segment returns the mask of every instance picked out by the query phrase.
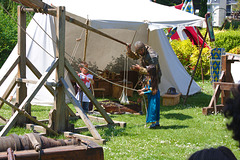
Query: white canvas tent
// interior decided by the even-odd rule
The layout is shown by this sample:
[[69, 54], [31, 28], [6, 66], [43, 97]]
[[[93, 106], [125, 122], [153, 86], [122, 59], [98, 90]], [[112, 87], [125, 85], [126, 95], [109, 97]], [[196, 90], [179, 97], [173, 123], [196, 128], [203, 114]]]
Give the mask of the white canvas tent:
[[[78, 0], [45, 0], [48, 4], [56, 6], [65, 6], [67, 11], [75, 15], [70, 15], [79, 20], [85, 22], [87, 18], [90, 19], [90, 25], [124, 42], [131, 43], [134, 36], [134, 42], [140, 40], [148, 44], [159, 53], [159, 60], [163, 74], [160, 89], [162, 94], [166, 92], [169, 87], [173, 86], [185, 96], [187, 92], [187, 88], [191, 78], [177, 58], [166, 37], [162, 28], [182, 26], [203, 26], [203, 19], [197, 16], [165, 6], [161, 5], [145, 0], [133, 0], [129, 1], [125, 0], [120, 1], [106, 0], [94, 0], [90, 1]], [[48, 15], [40, 14], [35, 14], [34, 18], [27, 27], [27, 31], [34, 41], [27, 36], [27, 56], [34, 65], [43, 73], [49, 67], [53, 60], [55, 55], [55, 43], [45, 34], [47, 33], [55, 40], [55, 31], [54, 18]], [[96, 64], [100, 69], [104, 69], [107, 64], [111, 63], [112, 59], [118, 57], [126, 52], [126, 46], [91, 32], [88, 37], [87, 56], [86, 60]], [[83, 57], [84, 40], [80, 40], [78, 49], [74, 47], [83, 30], [83, 29], [70, 23], [66, 23], [66, 47], [67, 57], [71, 60], [72, 58], [77, 59]], [[43, 87], [32, 102], [32, 104], [51, 105], [53, 101], [53, 98], [48, 91]], [[17, 54], [17, 46], [15, 48], [3, 66], [0, 71], [0, 79], [12, 64]], [[0, 95], [1, 97], [8, 85], [16, 74], [16, 68], [8, 77], [4, 84], [0, 86]], [[200, 87], [193, 81], [189, 94], [190, 95], [200, 91]], [[37, 79], [27, 70], [27, 79]], [[47, 81], [54, 81], [55, 74], [53, 73]], [[28, 86], [28, 93], [31, 89], [31, 85]], [[45, 31], [41, 31], [40, 24]]]

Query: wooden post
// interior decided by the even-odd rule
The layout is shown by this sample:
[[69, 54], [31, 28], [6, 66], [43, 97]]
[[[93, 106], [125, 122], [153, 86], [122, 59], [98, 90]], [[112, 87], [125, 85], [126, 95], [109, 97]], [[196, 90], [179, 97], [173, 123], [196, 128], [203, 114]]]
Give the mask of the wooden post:
[[202, 49], [203, 49], [207, 34], [207, 30], [206, 32], [203, 40], [203, 42], [199, 55], [198, 59], [193, 72], [191, 78], [188, 88], [185, 100], [184, 99], [184, 104], [186, 104], [188, 96], [192, 82], [197, 68], [199, 61], [201, 57]]
[[[228, 57], [227, 55], [223, 55], [222, 58], [222, 72], [223, 70], [226, 74], [224, 81], [225, 82], [233, 82], [233, 79], [231, 73], [231, 61], [228, 61]], [[225, 104], [225, 102], [226, 98], [224, 97], [230, 97], [230, 91], [224, 90], [222, 90], [221, 97], [221, 104]]]
[[[85, 39], [84, 52], [83, 61], [86, 61], [86, 54], [87, 48], [88, 34], [88, 29], [86, 29], [85, 35]], [[88, 19], [86, 25], [89, 25], [89, 21]]]
[[[61, 79], [59, 78], [64, 78], [64, 63], [65, 43], [65, 7], [57, 7], [56, 30], [57, 39], [56, 58], [59, 58], [59, 64], [56, 69], [56, 81], [58, 81]], [[65, 97], [64, 88], [62, 85], [58, 85], [56, 88], [56, 93], [54, 101], [54, 108], [56, 111], [56, 118], [54, 123], [53, 121], [53, 129], [58, 132], [60, 132], [68, 129], [68, 111], [66, 107], [65, 106]]]
[[[22, 11], [22, 7], [20, 6], [18, 6], [18, 25], [19, 23], [18, 30], [18, 55], [20, 56], [20, 60], [18, 66], [18, 71], [17, 78], [26, 78], [26, 33], [24, 32], [26, 29], [26, 13]], [[22, 103], [27, 96], [27, 88], [25, 83], [19, 83], [17, 84], [16, 97], [16, 102], [18, 106]], [[19, 116], [18, 120], [16, 124], [22, 126], [23, 126], [23, 124], [26, 120], [25, 116], [21, 116], [23, 115]], [[29, 108], [25, 108], [25, 109], [31, 116], [31, 111]]]

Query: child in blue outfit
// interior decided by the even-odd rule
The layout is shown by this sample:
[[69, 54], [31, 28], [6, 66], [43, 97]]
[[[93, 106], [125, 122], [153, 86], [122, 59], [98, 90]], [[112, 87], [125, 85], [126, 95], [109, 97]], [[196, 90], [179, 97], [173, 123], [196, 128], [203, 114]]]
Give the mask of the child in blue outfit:
[[146, 94], [148, 98], [148, 106], [146, 119], [146, 123], [152, 123], [149, 128], [156, 128], [157, 126], [161, 126], [159, 125], [160, 113], [160, 92], [158, 88], [158, 79], [155, 65], [151, 65], [147, 67], [148, 75], [149, 79], [147, 85], [143, 88], [140, 90], [138, 90], [139, 95], [143, 95]]

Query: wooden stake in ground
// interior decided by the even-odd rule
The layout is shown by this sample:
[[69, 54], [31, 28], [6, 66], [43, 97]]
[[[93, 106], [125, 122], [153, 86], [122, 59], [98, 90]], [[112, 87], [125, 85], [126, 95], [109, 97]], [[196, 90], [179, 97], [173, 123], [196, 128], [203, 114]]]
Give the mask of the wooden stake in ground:
[[200, 51], [198, 59], [193, 72], [191, 78], [188, 88], [185, 100], [184, 99], [184, 104], [186, 104], [186, 103], [190, 89], [193, 79], [194, 76], [198, 65], [199, 61], [201, 57], [202, 49], [203, 49], [207, 34], [207, 30], [204, 37], [204, 40]]

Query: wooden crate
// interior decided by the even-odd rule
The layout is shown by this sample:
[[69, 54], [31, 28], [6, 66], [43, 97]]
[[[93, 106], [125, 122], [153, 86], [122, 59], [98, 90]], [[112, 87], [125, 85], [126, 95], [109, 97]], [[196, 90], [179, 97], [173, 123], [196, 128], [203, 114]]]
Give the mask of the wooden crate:
[[[123, 88], [119, 86], [115, 85], [113, 85], [112, 88], [112, 97], [116, 98], [120, 98], [121, 94], [122, 94]], [[133, 95], [133, 91], [128, 89], [127, 92], [127, 96], [128, 96], [132, 97]], [[133, 88], [133, 83], [132, 82], [128, 82], [128, 83], [127, 87], [132, 88]], [[121, 82], [117, 82], [117, 84], [123, 85], [123, 83]]]
[[168, 94], [164, 94], [162, 97], [162, 105], [165, 106], [170, 106], [177, 105], [180, 101], [180, 99], [181, 93], [179, 93], [174, 95]]

